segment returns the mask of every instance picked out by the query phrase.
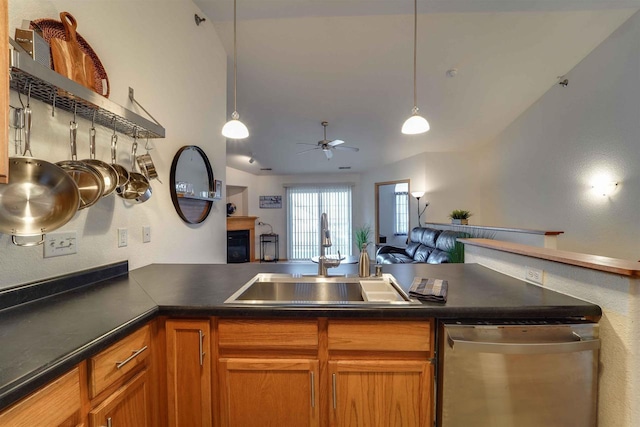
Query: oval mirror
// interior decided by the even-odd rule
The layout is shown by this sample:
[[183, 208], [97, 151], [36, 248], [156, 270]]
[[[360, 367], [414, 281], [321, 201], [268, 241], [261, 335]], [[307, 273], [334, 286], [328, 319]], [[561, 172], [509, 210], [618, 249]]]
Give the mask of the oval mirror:
[[170, 175], [170, 191], [173, 204], [179, 216], [187, 223], [196, 224], [203, 222], [209, 214], [214, 200], [214, 175], [209, 161], [203, 150], [196, 146], [184, 146], [178, 151], [173, 160]]

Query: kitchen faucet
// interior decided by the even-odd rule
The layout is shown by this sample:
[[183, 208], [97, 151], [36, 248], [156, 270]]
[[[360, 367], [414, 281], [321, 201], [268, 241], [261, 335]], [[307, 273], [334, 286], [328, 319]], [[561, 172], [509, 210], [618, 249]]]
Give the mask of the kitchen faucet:
[[321, 225], [320, 248], [320, 255], [318, 261], [318, 276], [327, 277], [327, 269], [330, 268], [336, 267], [340, 265], [340, 254], [338, 250], [338, 259], [327, 258], [325, 254], [325, 248], [331, 247], [332, 245], [330, 234], [330, 231], [328, 227], [328, 218], [326, 213], [321, 213]]

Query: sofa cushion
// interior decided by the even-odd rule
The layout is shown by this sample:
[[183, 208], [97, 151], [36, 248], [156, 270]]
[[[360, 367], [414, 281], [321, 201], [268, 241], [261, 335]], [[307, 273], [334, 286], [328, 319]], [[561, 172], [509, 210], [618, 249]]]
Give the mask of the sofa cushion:
[[420, 245], [419, 246], [415, 252], [413, 258], [415, 262], [423, 263], [426, 262], [429, 257], [430, 253], [434, 250], [428, 246]]
[[415, 256], [416, 250], [422, 245], [418, 242], [411, 241], [413, 242], [409, 243], [405, 249], [406, 254], [411, 257], [413, 258]]
[[448, 251], [452, 249], [455, 245], [457, 238], [463, 236], [465, 233], [450, 230], [446, 230], [441, 232], [436, 241], [434, 247], [442, 251]]
[[[436, 241], [441, 232], [442, 231], [430, 228], [425, 228], [419, 241], [424, 245], [432, 248], [436, 248]], [[413, 235], [413, 230], [412, 233]]]
[[375, 261], [379, 264], [391, 264], [406, 263], [410, 263], [414, 262], [413, 258], [409, 257], [406, 255], [398, 253], [386, 253], [382, 254], [378, 254]]
[[420, 243], [424, 232], [425, 228], [419, 227], [415, 227], [410, 231], [409, 238], [410, 241]]
[[426, 261], [427, 263], [431, 264], [435, 264], [448, 263], [450, 260], [449, 253], [445, 251], [443, 251], [439, 249], [434, 249], [431, 253]]

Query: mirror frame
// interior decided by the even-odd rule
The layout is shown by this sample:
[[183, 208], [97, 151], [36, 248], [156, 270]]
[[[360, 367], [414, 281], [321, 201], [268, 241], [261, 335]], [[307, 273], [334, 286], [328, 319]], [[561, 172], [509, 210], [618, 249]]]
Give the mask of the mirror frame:
[[[190, 224], [198, 224], [203, 222], [208, 216], [211, 210], [213, 204], [213, 200], [208, 198], [184, 198], [178, 197], [176, 190], [176, 170], [179, 159], [182, 153], [188, 150], [196, 150], [200, 155], [205, 164], [208, 177], [209, 193], [213, 194], [215, 190], [215, 184], [213, 171], [208, 158], [204, 152], [200, 147], [193, 145], [181, 147], [176, 154], [172, 162], [170, 173], [170, 193], [173, 204], [176, 211], [182, 220]], [[186, 217], [181, 206], [181, 202], [202, 207], [202, 211], [199, 217], [195, 220]]]
[[[407, 183], [408, 187], [408, 192], [411, 196], [411, 189], [410, 178], [399, 180], [375, 183], [375, 245], [380, 247], [381, 243], [379, 241], [380, 220], [379, 209], [379, 187], [386, 185], [392, 185], [402, 183]], [[410, 229], [410, 213], [411, 201], [410, 196], [408, 201], [407, 218], [408, 223]]]

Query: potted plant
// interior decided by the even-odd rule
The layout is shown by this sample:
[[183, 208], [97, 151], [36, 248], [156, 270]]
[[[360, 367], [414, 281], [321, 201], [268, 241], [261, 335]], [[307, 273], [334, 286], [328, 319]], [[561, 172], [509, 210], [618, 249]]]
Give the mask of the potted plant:
[[362, 226], [355, 229], [356, 244], [358, 248], [358, 250], [362, 250], [363, 244], [368, 244], [370, 239], [371, 231], [371, 227], [367, 224]]
[[450, 213], [449, 217], [452, 221], [452, 224], [463, 225], [467, 225], [468, 223], [468, 218], [473, 215], [470, 211], [466, 210], [454, 210]]

